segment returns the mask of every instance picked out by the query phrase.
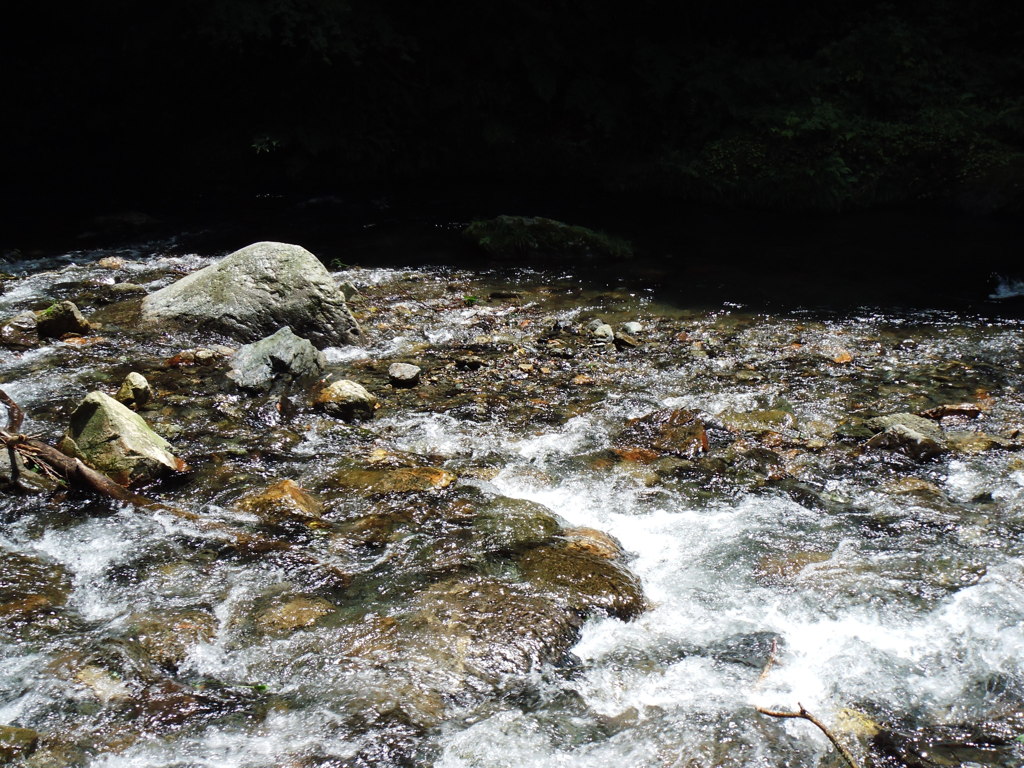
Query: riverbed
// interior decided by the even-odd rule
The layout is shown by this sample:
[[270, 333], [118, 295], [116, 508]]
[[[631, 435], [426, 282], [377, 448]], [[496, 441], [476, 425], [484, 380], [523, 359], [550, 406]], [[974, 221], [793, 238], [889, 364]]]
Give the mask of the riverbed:
[[[81, 397], [96, 389], [112, 394], [131, 370], [147, 376], [156, 396], [140, 413], [192, 468], [183, 476], [142, 490], [154, 500], [230, 529], [274, 538], [286, 552], [256, 556], [227, 549], [216, 531], [173, 514], [61, 490], [0, 497], [3, 623], [0, 635], [0, 723], [40, 734], [13, 765], [106, 768], [425, 766], [444, 768], [548, 766], [832, 766], [841, 764], [825, 735], [807, 720], [770, 718], [757, 707], [815, 714], [864, 766], [1019, 766], [1024, 758], [1024, 385], [1021, 321], [996, 300], [968, 309], [857, 307], [767, 309], [693, 296], [617, 267], [490, 265], [480, 268], [333, 265], [366, 336], [365, 345], [327, 349], [332, 374], [363, 383], [380, 401], [372, 420], [349, 424], [308, 408], [301, 392], [256, 397], [230, 388], [223, 361], [194, 353], [231, 340], [138, 328], [132, 322], [140, 294], [161, 287], [221, 256], [160, 241], [111, 249], [89, 249], [8, 265], [0, 300], [0, 319], [68, 299], [98, 326], [90, 334], [0, 353], [0, 385], [28, 414], [24, 430], [56, 444]], [[534, 537], [608, 547], [643, 588], [643, 611], [584, 610], [566, 653], [529, 655], [519, 641], [531, 630], [512, 621], [484, 637], [500, 651], [453, 665], [431, 645], [451, 638], [418, 624], [425, 600], [462, 599], [450, 584], [502, 590], [498, 604], [534, 606], [520, 541], [496, 543], [480, 520], [510, 519], [524, 511], [557, 527]], [[289, 479], [323, 504], [317, 520], [266, 523], [239, 501]], [[942, 434], [939, 449], [924, 451], [881, 432], [875, 419], [896, 414], [924, 415]], [[701, 424], [705, 443], [666, 449], [655, 416], [684, 413]], [[424, 372], [416, 388], [396, 389], [386, 373], [393, 362], [414, 363]], [[393, 482], [400, 469], [431, 480], [409, 488]], [[613, 338], [594, 333], [600, 323], [619, 333]]]

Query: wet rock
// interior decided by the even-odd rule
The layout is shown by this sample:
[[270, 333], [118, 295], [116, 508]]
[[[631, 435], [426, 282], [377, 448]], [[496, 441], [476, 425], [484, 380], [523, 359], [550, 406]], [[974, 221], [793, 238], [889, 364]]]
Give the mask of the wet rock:
[[416, 595], [410, 607], [411, 633], [406, 643], [434, 662], [455, 670], [468, 670], [487, 679], [496, 679], [501, 675], [522, 674], [543, 663], [555, 662], [564, 657], [578, 637], [580, 618], [552, 601], [529, 592], [518, 585], [487, 577], [437, 583]]
[[124, 300], [134, 297], [147, 295], [148, 291], [144, 286], [132, 283], [117, 283], [109, 287], [108, 292], [110, 296], [118, 300]]
[[129, 635], [148, 655], [157, 665], [173, 671], [177, 669], [186, 659], [192, 648], [201, 643], [209, 642], [214, 638], [217, 628], [217, 619], [210, 611], [192, 609], [188, 610], [157, 611], [134, 614], [128, 619]]
[[629, 258], [632, 254], [632, 248], [628, 242], [579, 226], [575, 226], [542, 217], [526, 217], [502, 215], [490, 220], [472, 222], [464, 231], [464, 236], [492, 255], [500, 258], [565, 256], [580, 257]]
[[289, 326], [284, 326], [272, 335], [250, 344], [240, 347], [231, 359], [231, 369], [227, 375], [241, 388], [257, 391], [272, 389], [275, 385], [284, 384], [304, 379], [311, 379], [321, 375], [326, 365], [326, 360], [321, 352], [308, 340], [294, 334]]
[[277, 523], [287, 519], [306, 520], [319, 519], [323, 513], [323, 507], [320, 502], [290, 479], [284, 479], [259, 492], [242, 497], [235, 505], [241, 510], [253, 514], [268, 523]]
[[119, 269], [125, 266], [126, 262], [124, 258], [115, 256], [107, 256], [109, 257], [104, 257], [97, 260], [96, 265], [101, 268], [114, 270]]
[[600, 612], [628, 621], [642, 614], [648, 607], [639, 579], [623, 565], [589, 552], [557, 545], [545, 545], [528, 551], [518, 562], [524, 578], [573, 610], [585, 615]]
[[125, 682], [103, 667], [91, 663], [82, 667], [75, 673], [74, 680], [89, 691], [103, 706], [128, 700], [132, 697], [132, 691]]
[[415, 386], [420, 382], [421, 368], [415, 365], [404, 363], [395, 363], [389, 366], [388, 372], [389, 380], [392, 386], [396, 388], [410, 388]]
[[588, 329], [589, 336], [597, 341], [606, 342], [614, 341], [615, 333], [611, 326], [605, 323], [601, 323], [590, 329]]
[[551, 540], [559, 531], [561, 527], [558, 520], [546, 506], [526, 500], [500, 497], [491, 501], [479, 510], [473, 524], [476, 531], [481, 535], [485, 548], [493, 550], [515, 550], [537, 545]]
[[947, 451], [946, 439], [941, 430], [933, 421], [908, 413], [899, 413], [867, 420], [866, 426], [877, 433], [865, 443], [869, 448], [882, 448], [901, 452], [910, 457], [919, 460], [933, 458]]
[[137, 409], [148, 403], [152, 396], [152, 389], [147, 379], [141, 374], [137, 372], [130, 372], [123, 381], [114, 398], [129, 408]]
[[631, 336], [635, 336], [643, 332], [644, 328], [642, 324], [638, 322], [632, 321], [621, 324], [620, 331]]
[[7, 621], [35, 618], [41, 613], [50, 612], [62, 606], [66, 603], [71, 588], [69, 579], [63, 568], [58, 565], [10, 551], [0, 550], [0, 619]]
[[285, 325], [299, 328], [316, 347], [357, 343], [361, 338], [361, 332], [346, 303], [345, 297], [321, 262], [307, 250], [296, 245], [261, 241], [246, 247], [205, 268], [147, 296], [142, 302], [142, 321], [152, 325], [172, 324], [191, 330], [217, 331], [243, 342], [255, 342]]
[[755, 576], [759, 582], [771, 586], [780, 585], [789, 583], [794, 579], [806, 568], [814, 564], [828, 561], [832, 556], [831, 551], [797, 551], [780, 554], [766, 555], [759, 560], [755, 570]]
[[91, 326], [74, 303], [67, 300], [53, 304], [48, 308], [36, 313], [37, 325], [37, 331], [39, 338], [59, 338], [67, 334], [83, 335], [91, 330]]
[[596, 529], [585, 527], [564, 529], [560, 534], [565, 541], [564, 547], [569, 551], [582, 553], [610, 560], [618, 559], [624, 555], [624, 551], [620, 542], [612, 536]]
[[630, 335], [620, 331], [621, 332], [614, 332], [613, 341], [616, 347], [621, 350], [625, 349], [638, 347], [640, 344], [639, 340]]
[[797, 423], [795, 416], [790, 411], [778, 408], [744, 412], [726, 411], [715, 417], [724, 427], [733, 431], [761, 433], [781, 430], [795, 427]]
[[380, 469], [347, 469], [334, 473], [331, 477], [331, 484], [337, 487], [355, 490], [371, 495], [378, 494], [405, 493], [439, 490], [450, 486], [457, 478], [454, 474], [443, 469], [428, 467], [414, 467], [412, 468]]
[[35, 751], [40, 737], [39, 733], [34, 730], [7, 725], [0, 725], [0, 763], [7, 764], [28, 756]]
[[37, 320], [34, 312], [22, 312], [0, 324], [0, 346], [12, 349], [30, 349], [39, 345], [39, 336], [37, 332]]
[[148, 480], [185, 469], [185, 463], [173, 454], [172, 446], [152, 430], [140, 416], [104, 393], [92, 391], [79, 405], [71, 417], [70, 428], [58, 447], [67, 454], [80, 459], [91, 467], [105, 474], [118, 483], [126, 485]]
[[313, 403], [316, 408], [330, 415], [345, 421], [352, 421], [372, 418], [375, 410], [378, 406], [377, 398], [356, 381], [342, 379], [333, 382], [319, 390], [314, 397]]
[[966, 420], [975, 419], [979, 417], [983, 414], [984, 410], [981, 406], [973, 403], [958, 403], [956, 404], [944, 404], [927, 410], [920, 413], [920, 416], [937, 421], [943, 421], [947, 419]]
[[1021, 447], [1020, 443], [1006, 438], [981, 432], [965, 431], [948, 431], [945, 435], [948, 446], [953, 450], [961, 453], [972, 454], [980, 453], [995, 449], [1017, 449]]
[[303, 628], [311, 626], [323, 617], [335, 612], [335, 606], [323, 598], [313, 598], [298, 596], [289, 599], [262, 612], [256, 619], [256, 628], [261, 634], [278, 635], [289, 634]]
[[[683, 409], [663, 409], [630, 421], [616, 439], [615, 444], [619, 451], [634, 449], [653, 452], [652, 458], [662, 455], [669, 455], [692, 458], [708, 450], [708, 440], [704, 425], [695, 412]], [[644, 460], [644, 454], [636, 453], [635, 460]]]

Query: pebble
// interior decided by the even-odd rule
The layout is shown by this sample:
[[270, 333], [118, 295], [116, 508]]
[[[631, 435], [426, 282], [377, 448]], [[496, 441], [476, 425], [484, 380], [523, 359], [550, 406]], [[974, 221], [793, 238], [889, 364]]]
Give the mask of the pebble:
[[623, 323], [620, 330], [624, 333], [632, 336], [641, 333], [644, 329], [643, 324], [634, 321]]
[[616, 335], [612, 327], [606, 323], [602, 323], [590, 330], [590, 335], [595, 339], [601, 341], [613, 341]]
[[406, 363], [393, 363], [388, 370], [388, 374], [391, 385], [395, 388], [409, 388], [414, 387], [419, 383], [422, 370], [419, 366]]

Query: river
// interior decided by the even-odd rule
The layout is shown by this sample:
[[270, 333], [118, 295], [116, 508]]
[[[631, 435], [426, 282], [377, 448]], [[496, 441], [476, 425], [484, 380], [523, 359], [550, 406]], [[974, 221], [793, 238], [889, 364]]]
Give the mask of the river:
[[[69, 298], [102, 327], [83, 337], [0, 354], [0, 384], [27, 412], [25, 430], [56, 443], [75, 405], [92, 389], [113, 392], [130, 370], [145, 373], [157, 392], [142, 414], [193, 468], [185, 478], [145, 489], [156, 500], [235, 529], [271, 535], [291, 548], [282, 556], [246, 556], [227, 551], [215, 532], [175, 515], [66, 492], [1, 497], [0, 722], [42, 734], [12, 765], [105, 768], [432, 766], [439, 768], [593, 766], [720, 768], [841, 765], [826, 737], [806, 719], [772, 719], [756, 709], [806, 710], [822, 720], [864, 766], [1020, 766], [1024, 758], [1024, 445], [1024, 357], [1010, 279], [972, 308], [766, 308], [667, 290], [659, 278], [571, 264], [469, 268], [423, 264], [347, 267], [334, 275], [357, 290], [350, 303], [368, 338], [364, 346], [328, 349], [332, 371], [365, 384], [382, 402], [373, 420], [347, 425], [290, 400], [240, 394], [226, 384], [222, 362], [199, 366], [180, 352], [225, 341], [132, 326], [132, 284], [150, 292], [222, 255], [159, 241], [116, 248], [93, 248], [9, 264], [0, 299], [0, 319]], [[452, 638], [406, 619], [454, 578], [476, 585], [510, 584], [511, 605], [532, 599], [517, 582], [524, 561], [479, 533], [480, 515], [500, 515], [524, 501], [563, 533], [593, 528], [621, 543], [621, 561], [641, 582], [647, 609], [630, 621], [589, 611], [567, 654], [509, 666], [450, 662], [439, 645]], [[237, 501], [281, 479], [292, 479], [324, 504], [319, 520], [265, 525]], [[707, 448], [675, 453], [629, 431], [652, 413], [694, 414], [706, 430]], [[927, 413], [944, 439], [940, 450], [922, 455], [896, 440], [873, 440], [872, 418]], [[412, 467], [451, 474], [455, 482], [410, 490], [348, 482], [356, 474]], [[413, 362], [425, 371], [419, 387], [395, 391], [385, 374], [391, 362]], [[632, 332], [615, 344], [595, 337], [587, 327], [593, 318]], [[290, 624], [278, 608], [311, 610]], [[401, 653], [387, 655], [393, 625]]]

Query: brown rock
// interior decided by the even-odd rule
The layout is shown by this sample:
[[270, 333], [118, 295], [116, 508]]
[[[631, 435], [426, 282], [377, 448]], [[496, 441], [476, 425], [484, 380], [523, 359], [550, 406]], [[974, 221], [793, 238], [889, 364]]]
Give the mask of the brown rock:
[[361, 491], [368, 494], [406, 493], [439, 490], [449, 486], [457, 479], [454, 474], [443, 469], [428, 467], [390, 469], [348, 469], [337, 472], [331, 478], [334, 485]]
[[176, 670], [186, 658], [191, 648], [200, 643], [212, 640], [215, 635], [217, 627], [216, 617], [210, 612], [201, 610], [183, 610], [136, 614], [129, 619], [131, 637], [142, 647], [157, 664], [171, 670]]
[[254, 514], [265, 522], [273, 523], [288, 519], [312, 520], [322, 518], [323, 508], [320, 502], [290, 479], [284, 479], [272, 485], [263, 491], [245, 496], [237, 501], [236, 505], [240, 510]]
[[259, 615], [256, 620], [256, 629], [262, 633], [274, 635], [287, 634], [312, 625], [321, 618], [335, 612], [335, 606], [323, 598], [311, 598], [299, 596], [268, 609]]
[[[648, 450], [664, 455], [672, 455], [688, 458], [692, 458], [708, 450], [708, 441], [704, 425], [695, 412], [683, 409], [672, 410], [664, 409], [629, 421], [616, 441], [619, 447], [627, 451]], [[643, 453], [634, 453], [639, 457]]]

